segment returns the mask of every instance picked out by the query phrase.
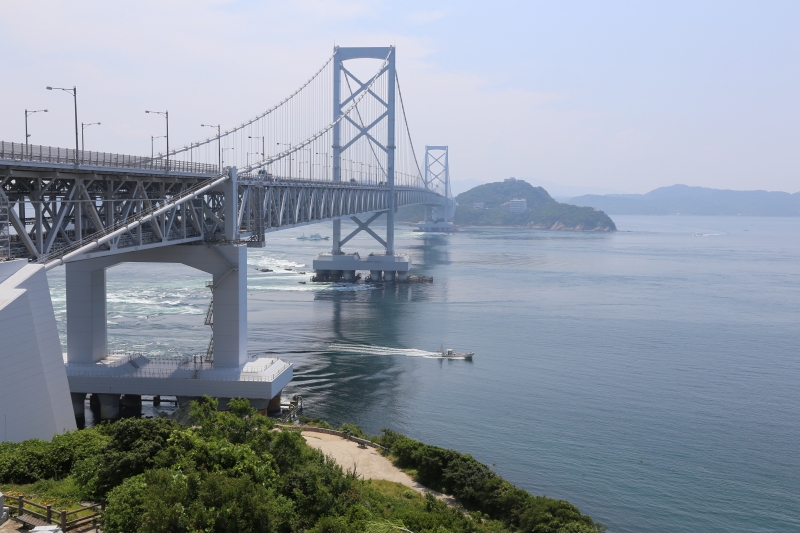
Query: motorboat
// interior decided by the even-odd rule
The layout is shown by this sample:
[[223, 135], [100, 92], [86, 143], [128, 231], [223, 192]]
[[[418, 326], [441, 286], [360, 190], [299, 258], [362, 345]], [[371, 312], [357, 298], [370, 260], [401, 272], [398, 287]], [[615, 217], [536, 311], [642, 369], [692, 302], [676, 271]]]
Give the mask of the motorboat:
[[437, 352], [438, 357], [445, 358], [455, 358], [471, 360], [475, 352], [458, 352], [454, 350], [449, 348], [446, 350], [443, 349], [443, 345], [441, 345]]

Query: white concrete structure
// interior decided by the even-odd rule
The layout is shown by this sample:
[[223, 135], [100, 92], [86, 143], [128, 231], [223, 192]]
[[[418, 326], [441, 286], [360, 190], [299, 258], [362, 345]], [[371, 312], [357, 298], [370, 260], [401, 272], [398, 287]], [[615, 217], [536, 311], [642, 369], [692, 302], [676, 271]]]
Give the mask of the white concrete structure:
[[[292, 364], [276, 358], [262, 357], [250, 360], [238, 367], [228, 368], [214, 368], [200, 358], [189, 356], [178, 359], [152, 359], [140, 354], [126, 355], [111, 355], [95, 363], [67, 363], [66, 368], [76, 416], [83, 414], [86, 393], [99, 394], [102, 418], [115, 418], [119, 411], [120, 394], [178, 396], [179, 403], [206, 395], [219, 398], [222, 409], [230, 398], [248, 398], [255, 409], [266, 411], [273, 397], [280, 401], [280, 391], [292, 380]], [[104, 416], [102, 410], [108, 410]]]
[[[114, 418], [119, 410], [120, 395], [172, 395], [186, 399], [207, 395], [223, 399], [234, 397], [250, 399], [255, 408], [266, 411], [268, 402], [279, 397], [280, 391], [292, 379], [293, 369], [291, 364], [272, 358], [249, 359], [247, 353], [247, 298], [246, 273], [247, 247], [243, 244], [191, 245], [169, 246], [115, 254], [85, 254], [81, 259], [66, 263], [67, 323], [67, 352], [65, 360], [75, 416], [82, 416], [86, 393], [99, 394], [102, 417]], [[211, 274], [214, 312], [213, 327], [213, 366], [201, 358], [189, 356], [182, 359], [151, 359], [143, 355], [124, 357], [108, 353], [106, 325], [106, 269], [125, 262], [154, 262], [181, 263]]]
[[333, 280], [351, 281], [355, 279], [356, 271], [370, 271], [371, 281], [378, 281], [382, 279], [386, 281], [405, 281], [408, 277], [412, 262], [410, 254], [395, 254], [391, 255], [379, 254], [371, 254], [362, 258], [357, 252], [350, 254], [342, 254], [322, 253], [317, 256], [312, 265], [318, 277], [327, 277]]
[[201, 245], [167, 246], [111, 255], [95, 254], [85, 254], [81, 259], [66, 263], [67, 333], [67, 363], [94, 363], [108, 356], [106, 324], [106, 269], [118, 264], [128, 262], [140, 262], [181, 263], [213, 275], [214, 321], [213, 327], [214, 343], [214, 368], [235, 368], [247, 363], [247, 312], [246, 271], [247, 249], [245, 245]]
[[44, 267], [40, 265], [30, 265], [24, 260], [0, 262], [0, 441], [20, 441], [32, 438], [50, 439], [55, 434], [76, 429], [76, 424], [70, 404], [69, 386], [62, 358], [62, 351]]
[[508, 208], [510, 213], [515, 214], [519, 214], [527, 212], [527, 206], [526, 199], [518, 199], [514, 198], [508, 202]]

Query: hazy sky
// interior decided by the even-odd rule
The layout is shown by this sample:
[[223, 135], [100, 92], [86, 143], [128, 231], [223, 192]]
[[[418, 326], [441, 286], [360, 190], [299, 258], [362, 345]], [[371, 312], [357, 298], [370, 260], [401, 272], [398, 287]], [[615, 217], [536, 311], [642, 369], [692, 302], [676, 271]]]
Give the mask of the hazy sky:
[[24, 142], [24, 109], [49, 108], [50, 112], [30, 116], [31, 143], [72, 147], [74, 140], [71, 96], [45, 90], [45, 86], [78, 86], [79, 121], [103, 123], [86, 130], [87, 149], [146, 155], [150, 150], [150, 135], [162, 135], [162, 122], [143, 109], [169, 109], [172, 146], [208, 136], [200, 122], [231, 126], [273, 105], [302, 83], [329, 57], [334, 43], [347, 46], [398, 46], [398, 71], [415, 144], [449, 144], [454, 189], [513, 176], [559, 184], [578, 192], [600, 189], [639, 193], [674, 183], [736, 189], [800, 191], [800, 2], [558, 1], [427, 1], [379, 2], [309, 0], [270, 2], [244, 1], [166, 1], [108, 2], [3, 1], [0, 19], [3, 81], [0, 87], [0, 140]]

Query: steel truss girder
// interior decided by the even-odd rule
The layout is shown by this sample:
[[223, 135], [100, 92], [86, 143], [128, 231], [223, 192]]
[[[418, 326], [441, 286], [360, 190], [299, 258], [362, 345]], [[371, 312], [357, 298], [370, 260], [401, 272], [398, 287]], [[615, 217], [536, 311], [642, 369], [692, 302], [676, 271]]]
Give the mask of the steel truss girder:
[[[153, 247], [202, 241], [224, 241], [226, 222], [224, 184], [179, 205], [169, 206], [171, 200], [190, 188], [211, 180], [199, 178], [188, 179], [117, 172], [93, 173], [49, 170], [16, 172], [0, 167], [0, 187], [9, 199], [8, 219], [16, 233], [11, 240], [12, 255], [42, 260], [58, 255], [59, 251], [78, 242], [91, 241], [98, 231], [108, 231], [121, 222], [136, 220], [149, 210], [159, 208], [159, 214], [96, 247], [87, 258]], [[416, 204], [435, 205], [444, 203], [441, 196], [422, 188], [396, 187], [393, 196], [387, 186], [352, 184], [347, 182], [269, 181], [244, 177], [236, 182], [235, 240], [251, 243], [263, 242], [267, 232], [313, 223], [377, 213], [388, 213], [393, 203], [395, 207]]]

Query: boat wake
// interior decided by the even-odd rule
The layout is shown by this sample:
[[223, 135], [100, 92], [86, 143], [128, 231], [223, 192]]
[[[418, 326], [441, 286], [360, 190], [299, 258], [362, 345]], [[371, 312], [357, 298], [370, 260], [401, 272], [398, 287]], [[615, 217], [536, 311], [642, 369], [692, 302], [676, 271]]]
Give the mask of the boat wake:
[[442, 359], [441, 354], [434, 352], [411, 348], [409, 349], [357, 344], [333, 343], [328, 346], [329, 351], [342, 353], [353, 354], [368, 356], [396, 356], [417, 357], [437, 359]]

